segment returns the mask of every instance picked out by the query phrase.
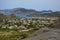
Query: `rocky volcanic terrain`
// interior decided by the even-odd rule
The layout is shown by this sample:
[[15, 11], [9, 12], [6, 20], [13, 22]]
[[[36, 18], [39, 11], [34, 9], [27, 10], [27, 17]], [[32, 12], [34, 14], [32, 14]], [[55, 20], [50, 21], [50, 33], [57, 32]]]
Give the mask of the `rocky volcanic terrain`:
[[20, 38], [17, 40], [60, 40], [60, 23], [57, 23], [53, 25], [53, 28], [48, 28], [46, 27], [39, 30], [31, 34], [25, 38]]

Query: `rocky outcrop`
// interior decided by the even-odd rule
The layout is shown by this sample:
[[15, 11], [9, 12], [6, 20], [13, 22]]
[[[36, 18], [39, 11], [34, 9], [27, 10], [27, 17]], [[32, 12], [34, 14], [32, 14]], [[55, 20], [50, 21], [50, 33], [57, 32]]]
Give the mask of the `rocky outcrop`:
[[56, 29], [48, 28], [43, 28], [39, 30], [32, 34], [31, 34], [27, 37], [23, 39], [19, 39], [22, 40], [60, 40], [60, 29]]

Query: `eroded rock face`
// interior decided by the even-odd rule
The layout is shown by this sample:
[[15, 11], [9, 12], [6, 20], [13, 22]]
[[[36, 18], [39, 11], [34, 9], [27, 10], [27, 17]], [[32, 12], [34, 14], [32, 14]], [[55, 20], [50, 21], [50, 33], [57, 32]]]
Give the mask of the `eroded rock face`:
[[60, 29], [54, 29], [44, 28], [42, 29], [41, 29], [32, 34], [30, 34], [27, 38], [23, 39], [19, 39], [22, 40], [60, 40]]

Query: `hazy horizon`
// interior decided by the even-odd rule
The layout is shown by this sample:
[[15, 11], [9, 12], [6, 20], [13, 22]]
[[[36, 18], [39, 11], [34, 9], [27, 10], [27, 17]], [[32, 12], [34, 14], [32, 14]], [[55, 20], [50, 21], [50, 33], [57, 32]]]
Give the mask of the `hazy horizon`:
[[40, 11], [43, 10], [51, 10], [56, 11], [60, 11], [60, 7], [59, 3], [60, 5], [60, 0], [0, 0], [0, 8], [1, 10], [6, 9], [7, 9], [20, 8], [33, 9]]

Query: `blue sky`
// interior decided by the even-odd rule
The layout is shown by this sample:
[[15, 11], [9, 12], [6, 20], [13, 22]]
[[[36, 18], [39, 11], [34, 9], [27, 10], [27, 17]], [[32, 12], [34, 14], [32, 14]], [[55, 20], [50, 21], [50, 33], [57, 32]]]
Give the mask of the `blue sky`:
[[0, 9], [7, 9], [18, 8], [22, 8], [33, 9], [41, 11], [42, 10], [51, 10], [56, 11], [60, 11], [60, 0], [0, 0]]

